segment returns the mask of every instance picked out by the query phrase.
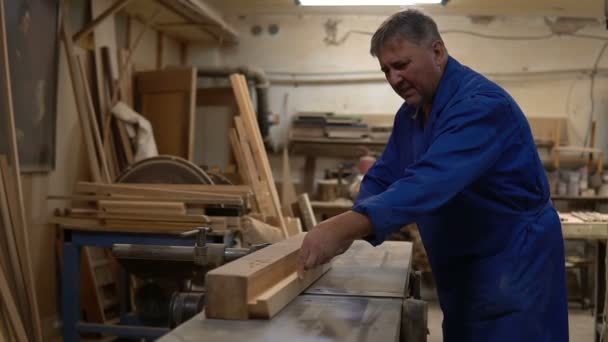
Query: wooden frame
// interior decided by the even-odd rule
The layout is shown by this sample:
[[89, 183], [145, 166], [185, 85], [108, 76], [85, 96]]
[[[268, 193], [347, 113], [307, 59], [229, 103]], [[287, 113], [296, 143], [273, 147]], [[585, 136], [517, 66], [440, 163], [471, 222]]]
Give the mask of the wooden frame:
[[166, 70], [135, 73], [137, 91], [140, 102], [138, 108], [141, 115], [148, 119], [154, 128], [154, 134], [159, 153], [178, 156], [192, 161], [194, 152], [194, 131], [196, 103], [196, 89], [197, 69], [193, 67], [186, 68], [174, 68]]

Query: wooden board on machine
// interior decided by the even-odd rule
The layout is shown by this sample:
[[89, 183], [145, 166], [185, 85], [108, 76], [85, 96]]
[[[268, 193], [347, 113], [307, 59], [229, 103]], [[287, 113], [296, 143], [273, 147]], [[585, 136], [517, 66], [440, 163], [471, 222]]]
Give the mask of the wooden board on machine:
[[234, 261], [211, 271], [206, 276], [207, 295], [208, 301], [205, 314], [209, 318], [246, 320], [252, 318], [271, 318], [324, 273], [330, 268], [328, 264], [306, 273], [305, 279], [298, 279], [296, 272], [298, 255], [305, 233], [302, 233], [279, 242]]

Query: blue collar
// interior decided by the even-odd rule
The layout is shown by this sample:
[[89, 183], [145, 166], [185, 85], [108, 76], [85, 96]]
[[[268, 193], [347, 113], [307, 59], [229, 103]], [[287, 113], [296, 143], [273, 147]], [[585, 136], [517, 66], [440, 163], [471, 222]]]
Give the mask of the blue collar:
[[460, 76], [463, 66], [456, 60], [450, 56], [448, 56], [448, 61], [444, 72], [437, 88], [433, 101], [431, 112], [429, 118], [432, 118], [442, 111], [443, 109], [453, 97], [459, 87], [462, 78]]
[[[443, 109], [456, 92], [461, 80], [459, 74], [463, 67], [459, 62], [450, 56], [448, 56], [448, 61], [444, 72], [435, 93], [429, 117], [430, 118]], [[406, 104], [406, 112], [413, 120], [417, 119], [420, 111], [420, 107], [412, 107]]]

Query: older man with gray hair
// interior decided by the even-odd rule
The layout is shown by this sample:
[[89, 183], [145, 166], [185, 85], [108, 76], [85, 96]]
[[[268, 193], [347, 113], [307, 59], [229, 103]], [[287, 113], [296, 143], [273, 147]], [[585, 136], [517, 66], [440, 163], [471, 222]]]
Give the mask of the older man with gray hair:
[[380, 244], [392, 233], [409, 223], [417, 223], [435, 276], [440, 303], [444, 314], [443, 331], [445, 341], [568, 341], [568, 327], [564, 248], [559, 218], [551, 202], [547, 180], [536, 150], [528, 123], [521, 109], [504, 89], [450, 57], [434, 21], [416, 10], [408, 10], [393, 15], [382, 24], [372, 38], [371, 53], [377, 58], [389, 84], [405, 101], [395, 116], [393, 131], [384, 152], [365, 177], [352, 210], [320, 223], [307, 234], [300, 252], [298, 273], [327, 262], [347, 248], [354, 239], [365, 238], [373, 244]]

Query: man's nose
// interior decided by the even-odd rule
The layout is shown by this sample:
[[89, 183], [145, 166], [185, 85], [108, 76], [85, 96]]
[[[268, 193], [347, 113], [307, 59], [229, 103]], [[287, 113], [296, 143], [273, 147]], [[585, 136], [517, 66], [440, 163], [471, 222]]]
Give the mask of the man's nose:
[[388, 80], [390, 84], [395, 85], [400, 84], [398, 83], [402, 82], [403, 78], [398, 71], [394, 70], [390, 70], [388, 76]]

